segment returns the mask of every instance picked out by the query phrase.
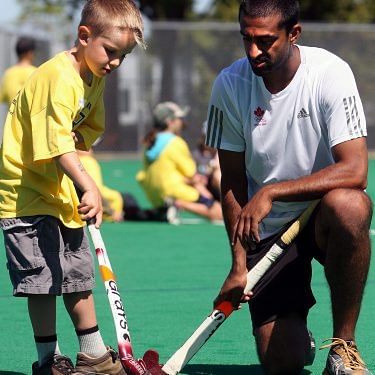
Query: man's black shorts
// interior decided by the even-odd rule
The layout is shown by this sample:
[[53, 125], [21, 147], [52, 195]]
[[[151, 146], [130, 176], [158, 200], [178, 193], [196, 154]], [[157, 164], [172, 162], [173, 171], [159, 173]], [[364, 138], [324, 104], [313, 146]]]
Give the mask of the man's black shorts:
[[[273, 321], [282, 316], [291, 312], [298, 312], [306, 319], [308, 311], [316, 302], [310, 286], [312, 273], [311, 262], [313, 258], [317, 259], [320, 263], [324, 264], [324, 255], [315, 242], [315, 222], [316, 210], [315, 210], [306, 226], [297, 237], [295, 241], [286, 249], [280, 258], [262, 278], [253, 289], [254, 294], [249, 304], [253, 326], [254, 329], [266, 323]], [[286, 228], [285, 228], [277, 234], [263, 240], [248, 250], [247, 257], [247, 268], [250, 269], [261, 259], [274, 243], [279, 239]]]

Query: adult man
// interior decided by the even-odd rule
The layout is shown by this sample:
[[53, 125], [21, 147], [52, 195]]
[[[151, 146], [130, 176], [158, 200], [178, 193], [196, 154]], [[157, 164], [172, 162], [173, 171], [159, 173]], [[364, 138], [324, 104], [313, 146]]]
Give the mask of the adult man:
[[[368, 231], [372, 213], [372, 203], [363, 190], [367, 183], [367, 155], [365, 118], [353, 75], [348, 65], [338, 57], [322, 49], [295, 45], [302, 30], [298, 22], [299, 6], [297, 0], [243, 0], [240, 6], [239, 19], [240, 29], [247, 58], [240, 59], [220, 73], [214, 84], [209, 109], [207, 145], [218, 148], [222, 174], [222, 203], [227, 232], [232, 244], [232, 266], [216, 300], [229, 299], [236, 306], [241, 302], [250, 300], [249, 304], [260, 361], [267, 374], [298, 374], [307, 362], [310, 348], [306, 320], [309, 308], [316, 302], [311, 291], [311, 261], [313, 257], [323, 264], [331, 294], [333, 325], [333, 336], [324, 374], [370, 374], [359, 354], [355, 342], [355, 329], [369, 266], [370, 246]], [[243, 295], [247, 270], [254, 265], [277, 238], [289, 222], [297, 217], [317, 197], [320, 202], [305, 229], [276, 265], [253, 290], [253, 295]]]

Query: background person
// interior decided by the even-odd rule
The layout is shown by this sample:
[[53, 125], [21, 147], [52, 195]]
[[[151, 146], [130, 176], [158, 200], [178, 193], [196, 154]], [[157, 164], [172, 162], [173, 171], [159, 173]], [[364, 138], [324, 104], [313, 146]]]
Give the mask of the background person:
[[[216, 300], [229, 299], [236, 307], [242, 301], [249, 301], [250, 309], [260, 362], [267, 374], [298, 374], [310, 360], [311, 348], [306, 323], [308, 312], [315, 302], [311, 289], [311, 261], [314, 257], [323, 265], [331, 294], [333, 330], [329, 345], [323, 346], [330, 348], [324, 374], [370, 374], [358, 351], [355, 341], [355, 331], [369, 267], [370, 255], [369, 229], [372, 213], [372, 202], [363, 190], [367, 184], [368, 161], [365, 117], [353, 74], [347, 63], [324, 49], [296, 45], [302, 29], [298, 21], [299, 5], [296, 0], [243, 0], [240, 5], [239, 22], [246, 57], [235, 62], [219, 74], [213, 87], [208, 114], [207, 146], [218, 148], [222, 177], [222, 206], [232, 253], [232, 266]], [[275, 241], [288, 223], [295, 218], [315, 199], [321, 199], [307, 227], [276, 264], [253, 290], [254, 295], [243, 295], [247, 272]]]
[[92, 148], [89, 151], [77, 150], [78, 155], [85, 169], [90, 175], [96, 183], [101, 194], [103, 207], [103, 220], [112, 222], [133, 221], [156, 221], [167, 222], [173, 216], [174, 218], [173, 208], [167, 207], [168, 206], [152, 209], [142, 209], [134, 195], [128, 192], [121, 192], [115, 189], [110, 188], [104, 184], [101, 168], [96, 158]]
[[197, 167], [198, 173], [206, 177], [206, 181], [205, 184], [209, 192], [211, 193], [215, 200], [219, 201], [221, 200], [220, 195], [221, 171], [218, 157], [218, 153], [216, 149], [208, 146], [205, 143], [206, 134], [207, 130], [207, 121], [204, 121], [202, 128], [202, 133], [198, 140], [197, 147], [193, 150], [192, 155], [196, 163]]
[[[104, 344], [97, 322], [92, 291], [95, 282], [93, 259], [83, 227], [83, 221], [95, 217], [97, 226], [101, 225], [102, 215], [101, 198], [96, 184], [83, 167], [76, 153], [76, 148], [88, 149], [104, 131], [104, 116], [103, 93], [106, 76], [120, 66], [127, 54], [131, 53], [136, 44], [143, 45], [143, 22], [138, 9], [131, 0], [88, 0], [83, 8], [75, 46], [68, 51], [61, 52], [38, 68], [12, 102], [5, 125], [3, 142], [0, 151], [0, 224], [3, 229], [8, 266], [14, 296], [26, 297], [39, 360], [32, 365], [32, 375], [103, 373], [117, 375], [126, 375], [115, 351]], [[74, 326], [79, 342], [79, 351], [75, 370], [70, 359], [60, 353], [56, 330], [56, 297], [63, 295], [64, 304]], [[79, 203], [74, 185], [83, 193]]]
[[188, 108], [183, 108], [172, 102], [161, 102], [153, 109], [154, 124], [153, 128], [148, 134], [145, 139], [144, 163], [143, 168], [137, 175], [137, 179], [149, 200], [154, 207], [162, 207], [168, 202], [172, 202], [179, 209], [185, 210], [204, 217], [209, 220], [222, 220], [222, 214], [220, 204], [216, 201], [205, 186], [206, 179], [197, 173], [195, 162], [185, 141], [179, 136], [184, 126], [184, 119], [188, 112]]
[[17, 55], [17, 63], [5, 70], [0, 86], [0, 101], [10, 105], [12, 101], [23, 86], [29, 77], [37, 68], [33, 65], [34, 61], [36, 46], [36, 41], [30, 37], [22, 36], [16, 41], [15, 51]]

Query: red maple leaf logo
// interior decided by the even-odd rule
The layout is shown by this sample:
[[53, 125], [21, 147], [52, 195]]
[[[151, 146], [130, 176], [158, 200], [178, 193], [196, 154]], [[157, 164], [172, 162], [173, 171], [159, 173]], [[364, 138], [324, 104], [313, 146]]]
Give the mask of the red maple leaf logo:
[[263, 116], [265, 112], [264, 110], [263, 110], [258, 106], [256, 110], [254, 111], [254, 115], [259, 118], [263, 117]]

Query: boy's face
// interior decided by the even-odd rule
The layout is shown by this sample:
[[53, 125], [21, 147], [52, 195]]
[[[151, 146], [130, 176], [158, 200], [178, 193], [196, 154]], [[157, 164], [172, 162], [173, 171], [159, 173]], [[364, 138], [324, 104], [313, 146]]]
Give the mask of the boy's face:
[[85, 61], [85, 63], [89, 71], [98, 77], [103, 77], [110, 73], [114, 70], [119, 67], [126, 56], [131, 53], [136, 44], [133, 32], [129, 30], [120, 30], [116, 28], [109, 29], [101, 35], [97, 36], [93, 36], [89, 28], [82, 25], [79, 30], [79, 41], [83, 47], [83, 54]]

